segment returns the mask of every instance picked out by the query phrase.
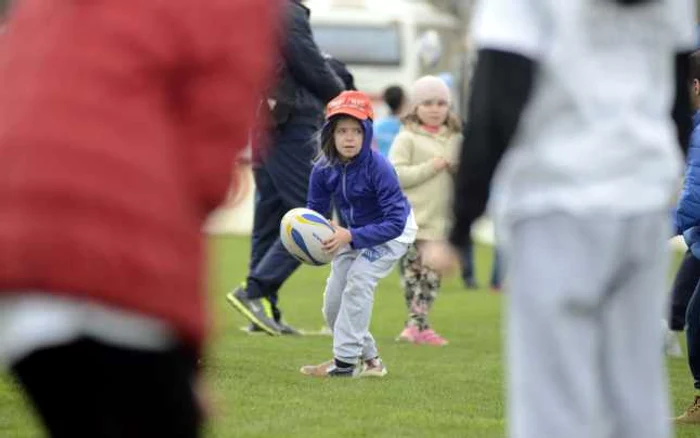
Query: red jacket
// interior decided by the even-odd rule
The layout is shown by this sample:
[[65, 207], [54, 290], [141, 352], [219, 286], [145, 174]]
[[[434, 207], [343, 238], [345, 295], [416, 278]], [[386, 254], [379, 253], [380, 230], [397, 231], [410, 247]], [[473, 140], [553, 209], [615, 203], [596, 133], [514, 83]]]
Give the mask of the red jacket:
[[236, 154], [245, 146], [261, 89], [267, 85], [273, 53], [276, 12], [271, 2], [258, 0], [124, 0], [82, 1], [20, 0], [10, 15], [7, 31], [0, 39], [0, 293], [30, 290], [49, 291], [97, 301], [163, 319], [172, 324], [189, 344], [199, 348], [205, 331], [203, 280], [203, 239], [199, 231], [205, 218], [225, 195]]

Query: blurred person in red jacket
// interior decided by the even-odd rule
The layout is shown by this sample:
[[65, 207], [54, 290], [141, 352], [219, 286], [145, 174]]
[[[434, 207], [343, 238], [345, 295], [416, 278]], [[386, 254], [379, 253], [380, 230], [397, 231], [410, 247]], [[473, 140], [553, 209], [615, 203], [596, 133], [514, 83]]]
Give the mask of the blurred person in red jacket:
[[270, 77], [277, 24], [275, 3], [255, 0], [169, 0], [161, 3], [138, 0], [105, 0], [98, 2], [21, 0], [14, 3], [0, 46], [0, 359], [13, 369], [52, 437], [197, 437], [202, 419], [193, 388], [197, 376], [196, 363], [205, 335], [202, 223], [225, 194], [236, 154], [245, 146], [258, 101]]

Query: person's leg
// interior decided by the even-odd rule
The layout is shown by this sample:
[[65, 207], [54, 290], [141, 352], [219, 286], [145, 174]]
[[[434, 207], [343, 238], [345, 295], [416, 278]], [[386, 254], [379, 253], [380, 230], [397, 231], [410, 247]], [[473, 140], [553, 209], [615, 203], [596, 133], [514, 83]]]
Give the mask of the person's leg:
[[668, 270], [667, 229], [667, 216], [663, 214], [649, 214], [619, 221], [618, 230], [616, 275], [610, 281], [602, 310], [601, 325], [604, 331], [602, 338], [601, 384], [603, 400], [602, 407], [610, 426], [609, 437], [624, 438], [665, 438], [670, 436], [668, 389], [663, 354], [663, 334], [658, 329], [658, 324], [665, 311], [666, 295], [663, 291]]
[[[265, 167], [277, 195], [281, 201], [281, 214], [285, 213], [291, 209], [305, 206], [308, 189], [308, 180], [310, 175], [315, 149], [312, 138], [315, 133], [315, 127], [311, 126], [290, 124], [283, 127], [276, 137], [276, 141], [265, 162]], [[283, 283], [299, 267], [299, 262], [286, 251], [280, 242], [278, 234], [279, 221], [277, 221], [277, 234], [274, 242], [250, 274], [248, 278], [248, 298], [268, 297], [276, 293]]]
[[689, 303], [697, 284], [700, 279], [700, 261], [688, 250], [684, 255], [673, 282], [671, 293], [671, 303], [669, 311], [668, 325], [670, 330], [680, 332], [684, 330], [686, 322], [686, 314]]
[[662, 331], [664, 334], [664, 349], [667, 356], [674, 357], [683, 357], [683, 352], [678, 335], [684, 330], [685, 326], [686, 314], [689, 302], [696, 285], [700, 279], [700, 261], [688, 250], [684, 255], [674, 280], [670, 295], [670, 304], [668, 307], [668, 315], [667, 319], [662, 320]]
[[553, 215], [522, 220], [512, 227], [506, 249], [508, 253], [510, 282], [509, 304], [507, 310], [508, 427], [510, 438], [584, 438], [609, 436], [601, 432], [599, 369], [602, 329], [599, 323], [600, 305], [605, 285], [614, 269], [616, 261], [611, 257], [606, 233], [599, 232], [569, 215]]
[[[231, 304], [245, 316], [269, 334], [280, 334], [287, 328], [292, 329], [275, 320], [281, 321], [281, 311], [273, 316], [271, 302], [278, 303], [277, 293], [281, 286], [299, 266], [300, 262], [283, 247], [277, 231], [275, 240], [248, 276], [245, 291], [240, 290], [227, 296]], [[277, 194], [282, 201], [282, 212], [286, 213], [289, 209], [305, 206], [308, 187], [308, 182], [315, 150], [312, 138], [315, 133], [315, 126], [287, 124], [277, 133], [274, 144], [265, 159], [265, 168], [272, 181]]]
[[464, 285], [469, 289], [474, 289], [479, 288], [475, 278], [474, 255], [474, 247], [473, 243], [471, 239], [464, 249], [461, 260], [462, 264], [462, 277]]
[[[256, 187], [253, 228], [251, 240], [251, 257], [249, 267], [249, 272], [254, 271], [264, 256], [279, 237], [279, 224], [285, 212], [284, 205], [264, 164], [253, 168]], [[277, 306], [277, 292], [268, 295], [272, 316], [275, 321], [279, 322], [281, 318], [281, 313]], [[256, 325], [251, 323], [251, 331], [263, 330]]]
[[418, 308], [414, 307], [415, 299], [418, 295], [422, 284], [418, 250], [415, 243], [409, 246], [406, 253], [399, 261], [400, 270], [402, 277], [402, 284], [404, 291], [404, 297], [408, 313], [408, 317], [403, 330], [397, 338], [398, 341], [415, 342], [421, 325], [422, 313]]
[[688, 306], [687, 317], [687, 329], [686, 336], [688, 348], [688, 361], [690, 370], [694, 380], [694, 388], [700, 393], [700, 282], [697, 286]]
[[421, 309], [423, 316], [423, 324], [419, 328], [418, 343], [431, 345], [442, 346], [447, 345], [448, 341], [437, 333], [430, 325], [428, 321], [428, 315], [437, 297], [441, 282], [441, 278], [440, 273], [424, 265], [420, 259], [422, 274], [421, 273], [422, 283], [419, 294], [415, 300], [415, 308]]
[[[331, 271], [326, 283], [323, 298], [323, 304], [322, 311], [324, 319], [328, 328], [333, 332], [341, 304], [342, 300], [343, 290], [345, 289], [348, 272], [353, 263], [359, 254], [359, 251], [353, 250], [349, 246], [342, 249], [334, 258], [331, 264]], [[313, 376], [326, 376], [328, 370], [333, 364], [333, 359], [316, 365], [309, 365], [303, 366], [300, 370], [302, 374]]]
[[[268, 171], [266, 163], [271, 149], [263, 143], [268, 141], [273, 145], [276, 141], [276, 137], [280, 131], [276, 129], [266, 132], [260, 132], [254, 140], [253, 157], [253, 172], [256, 188], [254, 203], [254, 217], [251, 247], [251, 256], [248, 272], [252, 272], [279, 236], [279, 223], [286, 212], [280, 196]], [[280, 318], [280, 313], [277, 307], [277, 293], [268, 297], [273, 315], [277, 322]], [[257, 326], [251, 323], [251, 330], [257, 331], [262, 330]]]
[[404, 255], [407, 249], [407, 244], [391, 241], [375, 247], [362, 250], [349, 269], [338, 315], [333, 328], [334, 354], [336, 361], [354, 365], [358, 359], [377, 354], [377, 349], [369, 329], [374, 297], [374, 291], [379, 280], [389, 274], [400, 257]]
[[430, 328], [428, 320], [428, 315], [436, 298], [440, 286], [441, 278], [437, 272], [423, 264], [420, 254], [421, 241], [409, 247], [407, 254], [402, 258], [405, 274], [405, 298], [409, 313], [409, 319], [403, 332], [399, 336], [397, 340], [434, 345], [447, 345], [447, 341]]
[[[51, 438], [69, 438], [79, 436], [101, 437], [102, 433], [97, 416], [97, 405], [91, 400], [100, 395], [93, 392], [103, 388], [99, 386], [93, 386], [95, 369], [89, 366], [91, 362], [90, 354], [83, 341], [37, 350], [13, 365], [12, 371], [26, 393]], [[70, 394], [70, 403], [66, 402], [67, 394]]]
[[193, 438], [199, 436], [202, 423], [202, 414], [193, 389], [196, 382], [196, 357], [193, 352], [182, 348], [175, 348], [161, 352], [127, 349], [97, 343], [96, 366], [102, 373], [104, 392], [107, 399], [103, 416], [111, 429], [118, 432], [113, 436], [141, 438], [164, 437]]
[[[202, 419], [192, 388], [195, 372], [195, 356], [179, 349], [163, 352], [152, 352], [114, 347], [91, 340], [83, 339], [70, 344], [39, 350], [15, 364], [13, 371], [36, 407], [52, 438], [87, 436], [98, 438], [132, 437], [137, 438], [165, 437], [194, 438], [199, 436]], [[66, 394], [70, 394], [70, 402], [66, 402]]]
[[279, 236], [279, 224], [283, 215], [286, 211], [269, 174], [265, 167], [253, 168], [256, 189], [255, 196], [253, 226], [251, 238], [251, 255], [249, 267], [249, 271], [253, 271]]
[[502, 256], [497, 246], [494, 246], [493, 251], [493, 259], [492, 272], [490, 282], [490, 286], [493, 291], [500, 291], [503, 285], [503, 269], [504, 271]]
[[698, 283], [687, 307], [686, 326], [686, 336], [688, 352], [688, 363], [694, 382], [695, 395], [693, 403], [683, 414], [676, 418], [676, 423], [681, 423], [700, 424], [700, 283]]

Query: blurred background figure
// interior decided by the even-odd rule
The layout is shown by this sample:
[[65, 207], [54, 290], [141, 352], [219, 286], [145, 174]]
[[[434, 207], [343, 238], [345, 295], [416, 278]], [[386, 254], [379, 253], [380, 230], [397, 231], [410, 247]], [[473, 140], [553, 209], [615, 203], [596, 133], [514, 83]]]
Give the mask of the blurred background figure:
[[418, 230], [416, 241], [410, 245], [406, 254], [400, 260], [405, 300], [408, 312], [408, 318], [397, 340], [411, 343], [441, 346], [447, 345], [448, 341], [434, 330], [428, 320], [428, 315], [440, 290], [441, 274], [424, 264], [420, 255], [420, 247], [427, 242], [444, 239], [449, 222], [450, 189], [452, 185], [462, 139], [460, 119], [451, 109], [452, 96], [447, 84], [440, 78], [433, 76], [424, 76], [416, 81], [411, 88], [410, 111], [402, 120], [404, 125], [391, 148], [390, 160], [398, 175], [400, 185], [414, 209]]
[[[694, 112], [692, 116], [693, 130], [690, 136], [688, 155], [686, 164], [682, 191], [679, 197], [676, 208], [673, 212], [675, 235], [694, 236], [685, 232], [700, 224], [700, 88], [700, 52], [694, 52], [690, 59], [689, 86], [692, 108]], [[692, 239], [686, 242], [688, 246], [675, 276], [671, 290], [668, 319], [663, 321], [665, 337], [665, 348], [666, 354], [672, 357], [682, 357], [683, 353], [679, 340], [679, 336], [685, 329], [687, 320], [695, 327], [700, 321], [700, 315], [687, 315], [688, 306], [700, 279], [700, 260], [694, 256], [690, 248], [695, 243]], [[693, 342], [688, 342], [689, 349]]]
[[[466, 289], [473, 290], [480, 288], [479, 283], [476, 278], [476, 270], [474, 252], [474, 245], [471, 241], [465, 245], [461, 257], [461, 273], [463, 284]], [[503, 262], [502, 257], [494, 242], [491, 276], [490, 275], [489, 286], [492, 292], [500, 292], [503, 286]]]
[[690, 139], [683, 189], [679, 198], [674, 217], [676, 233], [682, 235], [688, 247], [675, 278], [671, 293], [670, 317], [668, 323], [671, 333], [666, 335], [666, 354], [677, 357], [682, 356], [682, 351], [676, 333], [681, 333], [685, 328], [688, 352], [688, 363], [694, 382], [695, 396], [692, 404], [686, 411], [676, 418], [676, 423], [685, 423], [700, 424], [700, 291], [700, 262], [698, 249], [700, 224], [700, 51], [696, 51], [690, 56], [689, 85], [692, 106], [694, 111], [693, 119], [693, 128]]
[[199, 377], [196, 366], [206, 332], [201, 224], [225, 195], [235, 157], [246, 144], [260, 95], [271, 75], [277, 13], [272, 3], [253, 0], [205, 0], [65, 2], [37, 0], [13, 2], [0, 52], [0, 359], [12, 369], [52, 437], [198, 437], [202, 418], [194, 386]]
[[375, 138], [378, 150], [383, 156], [388, 157], [390, 148], [394, 140], [401, 128], [401, 123], [400, 118], [404, 110], [406, 103], [406, 97], [403, 88], [397, 85], [393, 85], [386, 88], [382, 95], [383, 101], [389, 110], [389, 114], [383, 117], [379, 118], [375, 124]]
[[[492, 205], [496, 220], [505, 237], [511, 291], [507, 312], [508, 425], [511, 438], [664, 438], [670, 436], [668, 393], [662, 349], [663, 337], [657, 326], [664, 312], [669, 222], [666, 209], [676, 185], [681, 153], [686, 150], [689, 130], [688, 56], [695, 44], [695, 5], [693, 0], [627, 0], [547, 2], [532, 0], [488, 0], [478, 4], [472, 29], [479, 51], [455, 193], [455, 225], [450, 236], [451, 246], [437, 244], [426, 248], [425, 259], [429, 265], [444, 270], [454, 263], [468, 239], [472, 223], [485, 211], [495, 171], [498, 194]], [[593, 81], [597, 86], [581, 89], [583, 80]]]
[[261, 330], [271, 335], [301, 333], [283, 321], [278, 303], [278, 291], [300, 264], [282, 245], [279, 238], [279, 224], [284, 214], [291, 209], [305, 206], [312, 163], [317, 151], [315, 136], [322, 126], [324, 105], [346, 88], [314, 41], [309, 22], [310, 12], [299, 0], [285, 0], [284, 36], [277, 68], [276, 83], [266, 98], [270, 123], [265, 134], [253, 138], [253, 169], [256, 191], [249, 271], [246, 281], [227, 295], [228, 302], [253, 324], [249, 330]]

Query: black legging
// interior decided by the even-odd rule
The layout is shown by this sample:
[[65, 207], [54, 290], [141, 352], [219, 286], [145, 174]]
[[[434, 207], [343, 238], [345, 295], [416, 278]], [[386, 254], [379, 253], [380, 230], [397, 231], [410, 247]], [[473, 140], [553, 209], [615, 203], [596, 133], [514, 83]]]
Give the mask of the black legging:
[[161, 437], [194, 438], [198, 436], [202, 420], [193, 389], [196, 362], [193, 355], [179, 349], [163, 352], [150, 352], [113, 347], [88, 339], [83, 339], [72, 343], [36, 351], [18, 362], [13, 368], [14, 373], [28, 394], [51, 437], [56, 438], [88, 437], [99, 438], [157, 438]]

